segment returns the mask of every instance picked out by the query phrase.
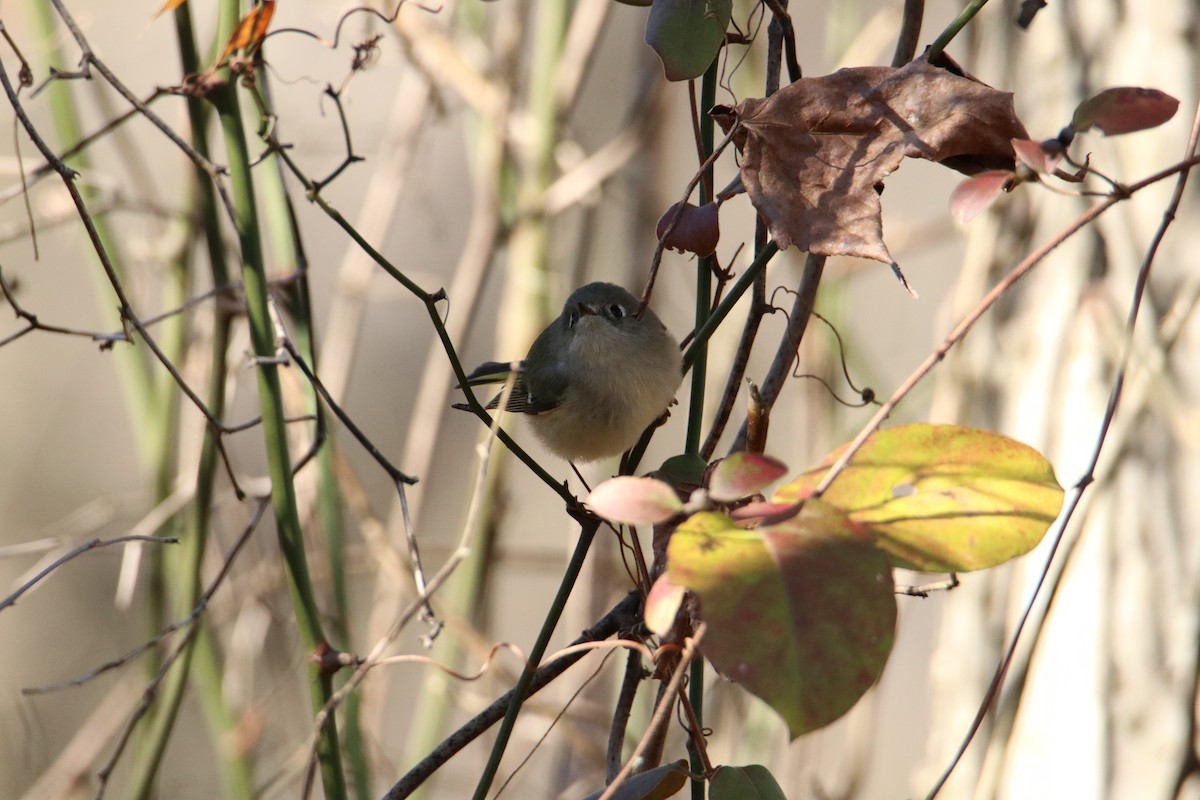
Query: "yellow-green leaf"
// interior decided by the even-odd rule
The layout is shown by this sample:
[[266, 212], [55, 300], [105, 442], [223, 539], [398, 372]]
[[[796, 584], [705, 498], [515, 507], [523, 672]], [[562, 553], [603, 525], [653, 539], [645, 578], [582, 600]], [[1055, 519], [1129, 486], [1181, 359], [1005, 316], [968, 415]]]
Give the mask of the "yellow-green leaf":
[[[934, 572], [967, 571], [994, 566], [1029, 551], [1040, 541], [1062, 507], [1063, 492], [1048, 461], [1033, 448], [989, 431], [949, 425], [915, 424], [879, 431], [872, 435], [821, 499], [843, 510], [854, 521], [868, 527], [895, 566]], [[773, 500], [791, 503], [808, 496], [840, 453], [839, 449], [826, 458], [821, 465], [778, 489]]]
[[883, 553], [874, 548], [867, 533], [833, 507], [812, 500], [798, 515], [776, 525], [750, 530], [740, 529], [727, 515], [710, 512], [693, 515], [676, 529], [668, 546], [668, 574], [671, 582], [695, 592], [707, 630], [701, 648], [717, 670], [766, 702], [784, 719], [793, 738], [828, 724], [850, 709], [880, 676], [892, 645], [896, 610], [890, 568]]

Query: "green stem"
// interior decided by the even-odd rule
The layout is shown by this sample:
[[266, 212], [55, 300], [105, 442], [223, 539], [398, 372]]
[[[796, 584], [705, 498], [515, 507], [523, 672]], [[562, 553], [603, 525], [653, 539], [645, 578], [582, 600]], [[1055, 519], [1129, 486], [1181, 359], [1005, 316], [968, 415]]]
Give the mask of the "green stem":
[[[193, 657], [199, 657], [194, 676], [200, 701], [215, 739], [230, 734], [238, 722], [224, 700], [218, 644], [205, 627], [189, 639], [163, 685], [147, 739], [151, 747], [134, 766], [129, 796], [139, 798], [149, 797], [192, 673]], [[196, 468], [196, 488], [181, 550], [168, 556], [173, 613], [180, 617], [189, 613], [200, 600], [202, 589], [202, 563], [209, 530], [219, 456], [216, 430], [207, 429]], [[196, 208], [205, 240], [213, 284], [220, 287], [230, 283], [214, 188], [205, 173], [197, 167], [194, 177], [194, 197], [191, 205]], [[226, 363], [231, 319], [221, 299], [213, 302], [213, 335], [205, 403], [217, 420], [224, 416]], [[219, 749], [218, 764], [226, 797], [250, 799], [254, 792], [252, 768], [246, 755]], [[196, 48], [189, 6], [175, 8], [174, 17], [183, 73], [197, 72], [200, 62]], [[205, 101], [191, 97], [187, 102], [192, 146], [206, 158], [210, 152], [207, 127], [211, 112]]]
[[[707, 341], [693, 343], [691, 382], [685, 452], [689, 454], [698, 454], [700, 450], [704, 412], [707, 369]], [[714, 150], [714, 120], [705, 112], [715, 104], [718, 59], [713, 61], [702, 80], [700, 114], [701, 155], [706, 161]], [[695, 300], [695, 329], [700, 331], [704, 327], [711, 313], [712, 297], [712, 274], [716, 262], [713, 256], [698, 258]], [[713, 193], [713, 172], [710, 164], [699, 185], [701, 206], [711, 202]]]
[[[216, 106], [224, 134], [242, 263], [241, 268], [252, 347], [258, 362], [256, 368], [262, 426], [278, 540], [285, 563], [289, 587], [304, 648], [312, 655], [326, 645], [305, 553], [288, 443], [281, 383], [275, 356], [275, 341], [269, 306], [267, 278], [248, 147], [234, 82], [226, 69], [226, 83], [210, 96]], [[335, 717], [331, 714], [319, 734], [317, 752], [326, 799], [338, 800], [346, 799], [346, 785], [341, 763]], [[332, 695], [332, 677], [315, 662], [309, 666], [309, 691], [314, 712], [323, 707]], [[238, 20], [237, 0], [225, 0], [221, 3], [218, 40], [226, 39]]]
[[722, 301], [706, 320], [703, 326], [698, 329], [692, 343], [684, 353], [683, 362], [685, 371], [693, 367], [695, 361], [699, 358], [704, 346], [742, 296], [752, 285], [754, 280], [779, 250], [777, 245], [772, 241], [767, 243], [727, 293]]
[[[162, 451], [162, 430], [156, 421], [160, 414], [153, 369], [146, 348], [117, 346], [113, 350], [122, 379], [127, 409], [142, 463], [146, 465], [156, 463], [156, 455]], [[45, 90], [61, 152], [73, 146], [83, 138], [70, 88], [84, 83], [53, 80], [46, 85]], [[42, 0], [30, 3], [41, 40], [48, 49], [46, 56], [51, 63], [62, 64], [65, 60], [58, 45], [63, 40], [51, 4]], [[91, 217], [98, 238], [117, 274], [123, 281], [125, 260], [119, 246], [120, 238], [114, 235], [105, 215]], [[91, 166], [87, 152], [79, 152], [65, 159], [65, 163], [84, 178], [76, 183], [83, 201], [89, 204], [97, 198], [96, 191], [87, 179]], [[124, 327], [116, 304], [112, 302], [112, 285], [105, 279], [97, 287], [96, 295], [106, 326], [119, 331]], [[93, 275], [104, 274], [91, 270]]]
[[581, 523], [580, 536], [557, 593], [518, 681], [487, 763], [475, 790], [472, 800], [484, 800], [494, 779], [524, 700], [556, 626], [566, 605], [600, 524], [598, 519], [587, 519]]
[[943, 31], [935, 40], [928, 51], [927, 57], [930, 62], [936, 61], [942, 54], [945, 49], [967, 23], [969, 23], [986, 4], [989, 0], [972, 0]]

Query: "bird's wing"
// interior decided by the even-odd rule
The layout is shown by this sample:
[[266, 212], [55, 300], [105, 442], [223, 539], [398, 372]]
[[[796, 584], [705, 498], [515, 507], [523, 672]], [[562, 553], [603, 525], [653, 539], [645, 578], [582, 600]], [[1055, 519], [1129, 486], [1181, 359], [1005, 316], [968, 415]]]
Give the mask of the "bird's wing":
[[[475, 386], [489, 384], [502, 383], [506, 381], [511, 370], [511, 362], [502, 362], [490, 361], [482, 364], [466, 376], [466, 385]], [[461, 385], [455, 387], [462, 389]]]

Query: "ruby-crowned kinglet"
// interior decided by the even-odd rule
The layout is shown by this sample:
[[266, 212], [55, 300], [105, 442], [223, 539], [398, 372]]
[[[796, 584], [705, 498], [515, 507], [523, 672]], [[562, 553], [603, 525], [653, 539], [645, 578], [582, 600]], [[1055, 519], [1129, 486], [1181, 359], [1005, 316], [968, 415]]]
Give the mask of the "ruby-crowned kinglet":
[[[569, 461], [588, 462], [618, 454], [634, 446], [644, 429], [667, 409], [682, 379], [682, 362], [678, 344], [650, 308], [635, 316], [640, 301], [626, 290], [611, 283], [597, 282], [580, 287], [568, 298], [559, 317], [536, 338], [522, 364], [505, 410], [527, 414], [534, 432], [550, 451]], [[505, 382], [510, 367], [507, 363], [489, 362], [476, 369], [467, 379], [470, 385]], [[486, 406], [493, 409], [499, 405], [499, 395]]]

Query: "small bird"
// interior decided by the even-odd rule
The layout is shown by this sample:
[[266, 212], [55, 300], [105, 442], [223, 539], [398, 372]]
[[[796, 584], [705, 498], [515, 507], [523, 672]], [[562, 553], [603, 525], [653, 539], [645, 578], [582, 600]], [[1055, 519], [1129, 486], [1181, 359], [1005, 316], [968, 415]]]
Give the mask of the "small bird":
[[[571, 462], [589, 462], [624, 452], [635, 444], [645, 428], [665, 412], [682, 380], [682, 361], [678, 343], [649, 307], [636, 317], [639, 300], [621, 286], [595, 281], [576, 290], [567, 300], [560, 315], [536, 338], [521, 366], [505, 410], [527, 414], [533, 431], [551, 452]], [[468, 384], [503, 383], [509, 375], [509, 363], [487, 362], [468, 375]], [[501, 400], [497, 395], [486, 408], [496, 408]]]

